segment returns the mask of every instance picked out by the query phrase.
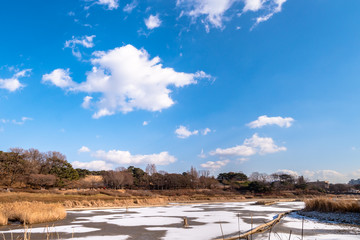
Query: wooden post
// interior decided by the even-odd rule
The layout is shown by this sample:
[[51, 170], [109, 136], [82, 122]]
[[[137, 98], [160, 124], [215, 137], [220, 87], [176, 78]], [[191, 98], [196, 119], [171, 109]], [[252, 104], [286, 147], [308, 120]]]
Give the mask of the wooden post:
[[187, 218], [185, 216], [183, 219], [183, 227], [187, 228], [188, 227], [189, 227]]

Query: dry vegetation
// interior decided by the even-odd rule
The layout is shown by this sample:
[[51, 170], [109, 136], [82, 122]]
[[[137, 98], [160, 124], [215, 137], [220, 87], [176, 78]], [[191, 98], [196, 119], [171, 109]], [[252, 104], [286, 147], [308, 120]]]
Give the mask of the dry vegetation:
[[349, 200], [339, 199], [335, 200], [328, 198], [322, 197], [324, 198], [317, 198], [305, 200], [305, 206], [306, 204], [304, 211], [308, 211], [329, 212], [347, 212], [360, 213], [360, 206], [359, 201], [353, 200]]
[[18, 221], [22, 223], [29, 224], [33, 224], [37, 223], [48, 222], [64, 219], [66, 216], [66, 211], [64, 207], [60, 204], [47, 204], [40, 202], [14, 202], [12, 203], [2, 203], [0, 206], [0, 225], [6, 225], [10, 221]]

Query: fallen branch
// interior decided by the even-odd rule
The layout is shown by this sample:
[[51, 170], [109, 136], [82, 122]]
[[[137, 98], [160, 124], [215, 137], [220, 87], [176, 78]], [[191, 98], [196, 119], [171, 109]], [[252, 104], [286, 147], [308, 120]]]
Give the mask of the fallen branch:
[[280, 213], [275, 219], [271, 221], [261, 225], [244, 233], [241, 235], [233, 237], [221, 239], [215, 239], [218, 240], [231, 240], [246, 239], [250, 236], [256, 233], [258, 233], [266, 231], [274, 226], [286, 215], [294, 211], [287, 211], [289, 212]]

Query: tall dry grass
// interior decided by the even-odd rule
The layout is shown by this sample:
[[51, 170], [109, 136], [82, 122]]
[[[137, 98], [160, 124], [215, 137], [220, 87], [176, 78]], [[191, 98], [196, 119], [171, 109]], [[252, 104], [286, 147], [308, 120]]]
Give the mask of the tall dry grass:
[[327, 198], [316, 198], [312, 199], [304, 200], [305, 204], [305, 211], [309, 211], [330, 212], [349, 212], [360, 213], [360, 205], [359, 201], [353, 200], [349, 200], [339, 199], [335, 200]]
[[32, 224], [45, 222], [49, 222], [64, 219], [66, 216], [66, 211], [64, 207], [60, 204], [47, 204], [40, 202], [16, 202], [12, 203], [4, 203], [0, 205], [0, 225], [6, 225], [8, 221], [19, 221], [26, 224]]

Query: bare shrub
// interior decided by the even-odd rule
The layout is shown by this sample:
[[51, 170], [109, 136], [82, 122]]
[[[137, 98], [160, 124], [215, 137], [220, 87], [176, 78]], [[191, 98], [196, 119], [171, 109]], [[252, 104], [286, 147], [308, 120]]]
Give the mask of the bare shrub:
[[105, 190], [101, 190], [100, 193], [108, 196], [119, 197], [131, 197], [131, 194], [124, 192], [115, 191]]
[[36, 187], [50, 187], [54, 186], [56, 182], [56, 178], [54, 175], [44, 174], [31, 174], [28, 179], [28, 182], [31, 186]]

